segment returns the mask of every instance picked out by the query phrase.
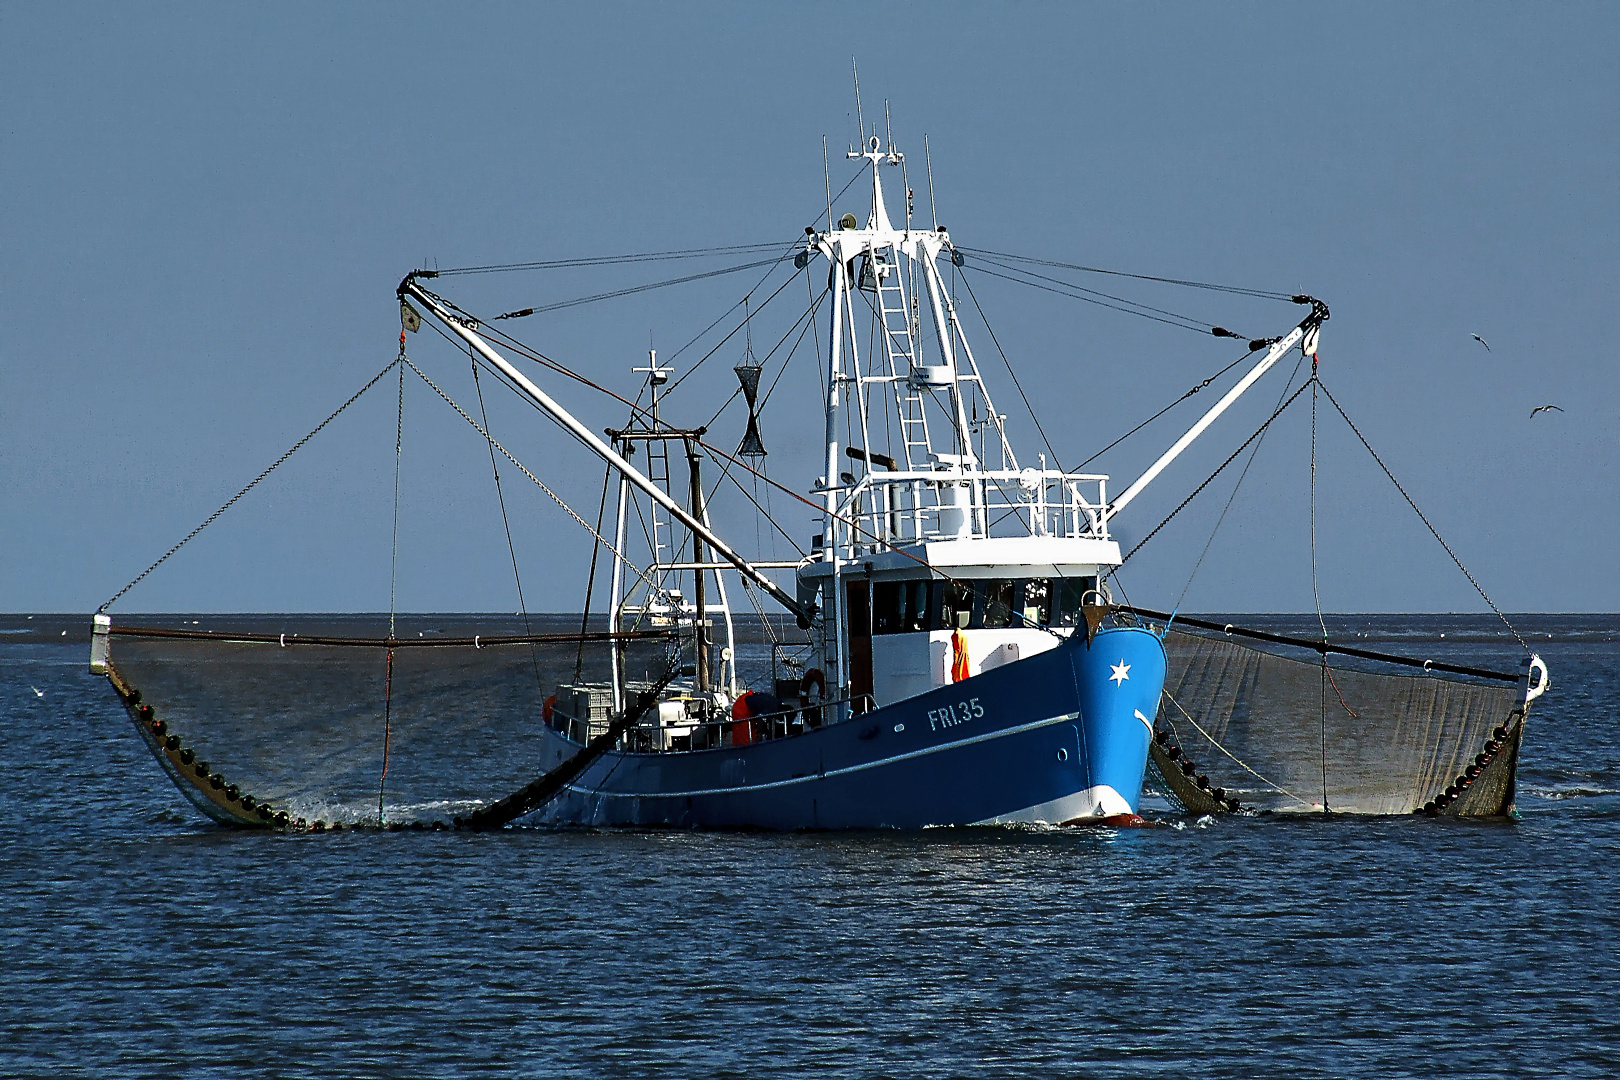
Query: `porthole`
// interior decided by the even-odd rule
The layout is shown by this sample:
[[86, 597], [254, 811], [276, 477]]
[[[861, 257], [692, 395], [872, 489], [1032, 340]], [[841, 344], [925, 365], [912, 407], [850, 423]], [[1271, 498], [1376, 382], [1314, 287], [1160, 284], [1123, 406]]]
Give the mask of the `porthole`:
[[1060, 747], [1056, 752], [1056, 757], [1059, 762], [1064, 762], [1068, 760], [1068, 752], [1066, 748]]

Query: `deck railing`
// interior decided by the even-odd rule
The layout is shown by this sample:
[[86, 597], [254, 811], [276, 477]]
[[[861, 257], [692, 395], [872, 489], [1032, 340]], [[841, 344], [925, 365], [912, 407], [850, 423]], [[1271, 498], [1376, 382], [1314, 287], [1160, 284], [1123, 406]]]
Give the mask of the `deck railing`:
[[888, 547], [925, 541], [1015, 536], [1107, 539], [1106, 476], [1029, 468], [1022, 470], [960, 470], [871, 472], [852, 484], [835, 487], [839, 522], [834, 542], [847, 558]]

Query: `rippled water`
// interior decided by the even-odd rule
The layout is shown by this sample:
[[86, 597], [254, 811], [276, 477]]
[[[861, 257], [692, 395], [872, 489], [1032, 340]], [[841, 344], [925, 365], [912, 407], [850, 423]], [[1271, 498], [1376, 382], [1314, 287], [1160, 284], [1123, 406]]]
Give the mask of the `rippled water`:
[[[86, 674], [85, 620], [0, 618], [0, 709], [8, 734], [0, 760], [0, 1075], [173, 1076], [1058, 1076], [1181, 1077], [1612, 1076], [1620, 1074], [1615, 863], [1620, 854], [1620, 617], [1526, 617], [1519, 622], [1549, 662], [1555, 683], [1527, 728], [1517, 822], [1226, 819], [1125, 830], [938, 830], [904, 835], [552, 832], [277, 835], [227, 831], [206, 823], [184, 802], [143, 748], [104, 681]], [[1509, 654], [1479, 619], [1345, 619], [1334, 633], [1484, 663]]]

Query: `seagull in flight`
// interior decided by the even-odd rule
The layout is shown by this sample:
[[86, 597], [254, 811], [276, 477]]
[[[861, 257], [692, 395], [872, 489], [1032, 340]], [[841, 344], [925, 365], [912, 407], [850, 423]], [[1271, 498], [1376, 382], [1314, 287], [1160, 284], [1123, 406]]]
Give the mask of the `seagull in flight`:
[[1540, 413], [1551, 410], [1561, 412], [1565, 410], [1554, 404], [1548, 404], [1532, 409], [1531, 418]]
[[41, 699], [45, 696], [44, 692], [35, 687], [30, 684], [30, 689], [35, 693], [36, 697]]
[[1488, 343], [1478, 334], [1471, 334], [1472, 338], [1484, 346], [1488, 351], [1492, 351]]

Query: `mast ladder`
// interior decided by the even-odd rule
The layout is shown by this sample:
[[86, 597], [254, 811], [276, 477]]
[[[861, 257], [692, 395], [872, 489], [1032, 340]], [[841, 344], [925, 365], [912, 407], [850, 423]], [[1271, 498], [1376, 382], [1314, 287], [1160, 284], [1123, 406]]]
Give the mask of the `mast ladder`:
[[915, 341], [912, 318], [906, 300], [898, 264], [893, 262], [886, 263], [888, 273], [879, 272], [874, 252], [873, 269], [878, 305], [886, 348], [889, 372], [896, 381], [900, 426], [908, 470], [926, 469], [931, 446], [923, 397], [924, 391], [911, 377], [915, 363]]

